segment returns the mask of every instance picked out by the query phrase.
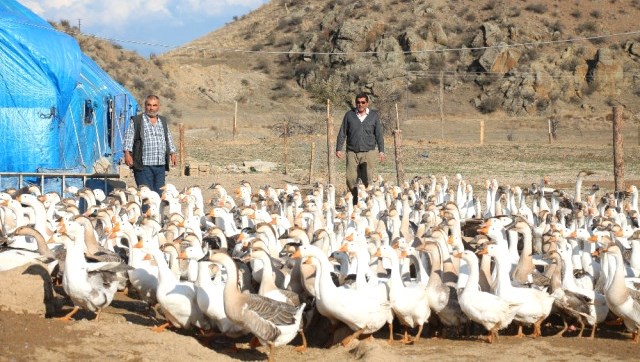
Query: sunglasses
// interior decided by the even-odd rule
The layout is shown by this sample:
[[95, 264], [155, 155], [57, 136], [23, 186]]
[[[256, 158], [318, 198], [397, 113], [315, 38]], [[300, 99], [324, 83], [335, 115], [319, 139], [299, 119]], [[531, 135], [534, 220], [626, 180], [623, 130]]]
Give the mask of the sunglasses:
[[356, 104], [365, 104], [368, 102], [364, 101], [356, 101]]

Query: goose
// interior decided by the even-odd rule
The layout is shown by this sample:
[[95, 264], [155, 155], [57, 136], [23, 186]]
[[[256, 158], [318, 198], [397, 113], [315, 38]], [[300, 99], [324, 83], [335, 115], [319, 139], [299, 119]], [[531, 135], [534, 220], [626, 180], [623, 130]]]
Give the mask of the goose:
[[546, 257], [552, 261], [550, 268], [552, 269], [550, 287], [551, 295], [555, 298], [554, 305], [555, 312], [562, 316], [564, 327], [555, 336], [562, 336], [568, 328], [566, 321], [567, 316], [577, 320], [581, 327], [579, 335], [581, 337], [584, 331], [585, 321], [593, 326], [592, 331], [591, 338], [594, 338], [596, 329], [595, 320], [591, 315], [591, 306], [594, 301], [585, 296], [562, 287], [562, 279], [561, 275], [566, 267], [562, 261], [562, 258], [557, 251], [550, 251]]
[[[207, 259], [203, 259], [198, 262], [198, 276], [195, 283], [196, 296], [196, 300], [199, 307], [203, 312], [216, 326], [219, 331], [224, 335], [234, 338], [250, 333], [250, 330], [241, 323], [236, 323], [227, 317], [224, 307], [224, 290], [226, 282], [223, 279], [222, 275], [223, 268]], [[213, 281], [211, 277], [211, 272], [212, 266], [215, 271], [213, 272], [214, 276]]]
[[508, 326], [514, 318], [519, 304], [517, 303], [511, 303], [493, 294], [479, 290], [479, 262], [477, 257], [471, 250], [463, 250], [465, 251], [455, 253], [454, 256], [465, 260], [468, 267], [468, 276], [465, 287], [460, 294], [458, 299], [462, 310], [469, 319], [482, 325], [488, 331], [487, 342], [492, 343], [498, 339], [498, 331]]
[[456, 288], [443, 283], [441, 246], [434, 242], [427, 241], [415, 248], [419, 251], [426, 252], [430, 260], [431, 269], [427, 284], [427, 292], [430, 309], [438, 315], [438, 317], [444, 326], [457, 328], [467, 323], [468, 319], [462, 311], [460, 307]]
[[[31, 226], [23, 225], [14, 230], [8, 241], [9, 246], [5, 248], [0, 249], [0, 272], [10, 270], [35, 261], [40, 260], [46, 263], [49, 274], [53, 274], [55, 267], [60, 259], [65, 257], [61, 254], [60, 245], [50, 248], [38, 230]], [[18, 237], [25, 238], [34, 239], [36, 243], [36, 251], [28, 250], [21, 247], [12, 242], [13, 239]]]
[[536, 289], [526, 288], [520, 288], [512, 286], [509, 276], [509, 271], [510, 267], [508, 259], [507, 251], [495, 244], [488, 244], [478, 253], [491, 255], [495, 262], [497, 270], [497, 274], [496, 278], [497, 286], [495, 294], [504, 299], [509, 303], [519, 304], [516, 313], [515, 320], [521, 323], [518, 330], [518, 337], [525, 336], [522, 332], [522, 323], [533, 324], [534, 328], [532, 335], [534, 338], [541, 335], [541, 331], [540, 327], [543, 321], [549, 316], [553, 304], [554, 298], [545, 292]]
[[254, 248], [251, 252], [250, 259], [257, 259], [261, 261], [263, 266], [262, 273], [262, 277], [260, 283], [260, 287], [258, 291], [259, 295], [295, 306], [300, 306], [300, 300], [298, 294], [292, 291], [278, 288], [276, 285], [276, 281], [273, 273], [271, 256], [265, 251], [259, 248], [258, 249]]
[[[210, 261], [222, 265], [227, 272], [227, 281], [224, 288], [224, 309], [227, 316], [230, 320], [246, 327], [259, 341], [263, 345], [268, 345], [270, 350], [269, 357], [270, 361], [274, 360], [276, 347], [288, 344], [297, 334], [301, 327], [302, 315], [305, 305], [304, 303], [297, 307], [265, 297], [248, 293], [242, 293], [237, 286], [237, 271], [236, 266], [231, 257], [224, 253], [215, 253], [210, 256]], [[306, 340], [303, 339], [303, 344], [298, 350], [303, 352], [306, 348]]]
[[144, 250], [155, 259], [158, 269], [158, 284], [156, 297], [168, 322], [154, 328], [153, 330], [157, 332], [162, 332], [170, 325], [179, 328], [188, 329], [193, 326], [200, 328], [204, 330], [210, 329], [210, 322], [204, 315], [198, 305], [196, 299], [195, 288], [193, 283], [179, 281], [169, 267], [161, 250], [157, 248], [145, 248]]
[[[388, 245], [382, 245], [377, 250], [374, 256], [386, 258], [391, 261], [391, 276], [389, 280], [389, 300], [394, 314], [399, 320], [404, 327], [404, 336], [401, 342], [405, 344], [417, 343], [420, 338], [424, 325], [428, 320], [431, 313], [429, 306], [426, 286], [418, 284], [410, 287], [404, 285], [400, 275], [400, 269], [398, 252]], [[408, 328], [414, 328], [418, 326], [418, 330], [412, 342], [408, 337]], [[393, 334], [390, 335], [389, 343], [393, 343]]]
[[612, 260], [615, 265], [615, 270], [613, 274], [609, 276], [608, 285], [606, 289], [605, 296], [607, 304], [613, 313], [623, 319], [625, 326], [632, 334], [632, 340], [637, 344], [640, 340], [640, 302], [631, 296], [628, 289], [625, 284], [624, 280], [626, 273], [622, 256], [622, 252], [618, 246], [614, 244], [610, 244], [604, 249], [605, 253], [612, 256]]
[[158, 272], [158, 268], [155, 262], [146, 257], [147, 253], [142, 250], [144, 247], [144, 241], [142, 240], [129, 249], [129, 255], [128, 264], [132, 269], [128, 270], [128, 275], [130, 284], [136, 291], [141, 300], [147, 303], [147, 312], [150, 312], [151, 308], [157, 305]]
[[70, 298], [74, 305], [73, 310], [59, 320], [68, 321], [82, 308], [96, 313], [96, 320], [99, 320], [100, 314], [103, 309], [110, 305], [117, 290], [120, 281], [116, 273], [127, 269], [124, 264], [117, 262], [110, 262], [88, 263], [85, 259], [82, 240], [83, 228], [76, 222], [61, 220], [59, 232], [65, 236], [62, 241], [66, 249], [65, 266], [62, 283], [65, 292]]
[[393, 318], [390, 302], [387, 297], [381, 298], [377, 288], [366, 288], [359, 290], [334, 286], [330, 273], [333, 267], [322, 251], [313, 245], [301, 245], [291, 258], [306, 258], [311, 257], [318, 262], [316, 281], [316, 307], [320, 313], [334, 322], [338, 320], [342, 321], [354, 332], [342, 340], [342, 345], [347, 346], [354, 338], [358, 338], [362, 334], [372, 334], [381, 328]]

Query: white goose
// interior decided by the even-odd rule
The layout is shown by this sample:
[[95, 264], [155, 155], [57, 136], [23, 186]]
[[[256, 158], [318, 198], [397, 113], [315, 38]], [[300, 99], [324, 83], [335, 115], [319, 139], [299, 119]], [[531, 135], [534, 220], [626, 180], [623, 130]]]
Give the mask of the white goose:
[[622, 318], [627, 329], [632, 332], [632, 340], [637, 344], [640, 340], [640, 302], [636, 299], [632, 298], [624, 281], [626, 273], [624, 263], [620, 249], [617, 245], [611, 244], [605, 250], [606, 254], [611, 255], [615, 264], [615, 270], [614, 274], [610, 276], [607, 284], [605, 296], [607, 304], [613, 313]]
[[169, 267], [161, 250], [156, 248], [145, 249], [154, 259], [158, 267], [158, 286], [156, 295], [157, 299], [168, 322], [154, 328], [154, 331], [160, 332], [170, 325], [179, 328], [188, 329], [192, 326], [198, 327], [202, 329], [210, 329], [209, 321], [203, 314], [196, 301], [195, 287], [192, 283], [179, 281]]
[[469, 274], [466, 284], [459, 297], [459, 301], [461, 309], [471, 320], [484, 326], [488, 333], [487, 342], [492, 343], [498, 339], [498, 331], [506, 327], [510, 324], [514, 317], [519, 304], [510, 303], [499, 297], [493, 294], [479, 290], [479, 269], [477, 256], [471, 250], [467, 250], [454, 254], [455, 257], [463, 258], [467, 263]]
[[[408, 287], [404, 285], [400, 275], [400, 268], [399, 257], [397, 251], [388, 245], [381, 245], [374, 256], [386, 258], [391, 261], [391, 276], [389, 280], [389, 298], [393, 312], [404, 327], [404, 336], [402, 340], [403, 344], [415, 343], [419, 341], [424, 325], [428, 320], [431, 313], [429, 306], [426, 285], [422, 285], [418, 284]], [[418, 326], [418, 330], [412, 342], [408, 337], [408, 328], [414, 328]], [[391, 333], [389, 342], [393, 342], [393, 336]]]
[[110, 262], [87, 263], [84, 256], [83, 229], [78, 223], [62, 220], [59, 232], [67, 236], [62, 238], [64, 244], [67, 251], [65, 258], [65, 270], [62, 283], [65, 291], [74, 304], [73, 310], [60, 319], [68, 322], [80, 308], [86, 309], [96, 313], [96, 320], [98, 320], [102, 309], [110, 305], [119, 283], [117, 272], [126, 270], [126, 264]]
[[316, 279], [316, 305], [320, 313], [331, 320], [341, 320], [355, 332], [342, 340], [342, 345], [345, 346], [362, 334], [372, 334], [381, 328], [393, 318], [390, 303], [387, 298], [380, 299], [377, 288], [366, 288], [362, 290], [350, 289], [342, 287], [336, 287], [333, 283], [330, 273], [334, 268], [322, 251], [313, 245], [301, 245], [292, 257], [294, 258], [311, 257], [318, 261], [318, 271]]
[[[199, 307], [207, 317], [211, 319], [218, 329], [222, 334], [234, 338], [250, 333], [250, 330], [245, 327], [242, 323], [235, 323], [227, 317], [224, 307], [224, 290], [226, 282], [223, 279], [222, 274], [223, 268], [214, 264], [208, 260], [202, 260], [198, 262], [198, 277], [195, 283], [196, 299]], [[211, 278], [211, 269], [212, 263], [215, 269], [213, 281]]]
[[[512, 304], [519, 304], [516, 313], [515, 320], [521, 323], [534, 324], [534, 330], [532, 334], [534, 338], [541, 335], [541, 331], [540, 326], [550, 313], [553, 305], [554, 298], [545, 292], [536, 289], [524, 288], [518, 288], [511, 285], [511, 281], [509, 277], [510, 265], [508, 258], [507, 251], [494, 244], [488, 244], [479, 254], [487, 253], [493, 257], [497, 268], [497, 277], [496, 275], [497, 286], [495, 294]], [[522, 324], [519, 324], [518, 336], [523, 336], [522, 329]]]

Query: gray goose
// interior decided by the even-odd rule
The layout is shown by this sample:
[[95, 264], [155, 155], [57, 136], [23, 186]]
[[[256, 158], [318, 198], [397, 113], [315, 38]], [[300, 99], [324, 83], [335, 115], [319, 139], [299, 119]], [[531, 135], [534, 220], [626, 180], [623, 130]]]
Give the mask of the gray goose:
[[[224, 309], [228, 318], [235, 323], [242, 324], [255, 335], [262, 345], [269, 345], [269, 361], [274, 360], [275, 352], [275, 347], [287, 344], [296, 336], [301, 326], [301, 319], [305, 304], [297, 307], [265, 297], [259, 295], [241, 292], [237, 285], [237, 268], [231, 257], [224, 253], [215, 253], [209, 257], [212, 262], [220, 264], [226, 269], [228, 278], [224, 288]], [[306, 340], [303, 345], [300, 350], [306, 349]]]

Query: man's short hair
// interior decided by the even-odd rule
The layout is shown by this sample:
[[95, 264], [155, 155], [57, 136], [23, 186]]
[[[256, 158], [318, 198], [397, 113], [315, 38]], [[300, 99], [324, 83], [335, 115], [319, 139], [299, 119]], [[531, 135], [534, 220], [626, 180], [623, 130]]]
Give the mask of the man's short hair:
[[356, 95], [355, 100], [362, 98], [366, 98], [364, 99], [368, 102], [369, 100], [368, 95], [365, 93], [360, 93]]

